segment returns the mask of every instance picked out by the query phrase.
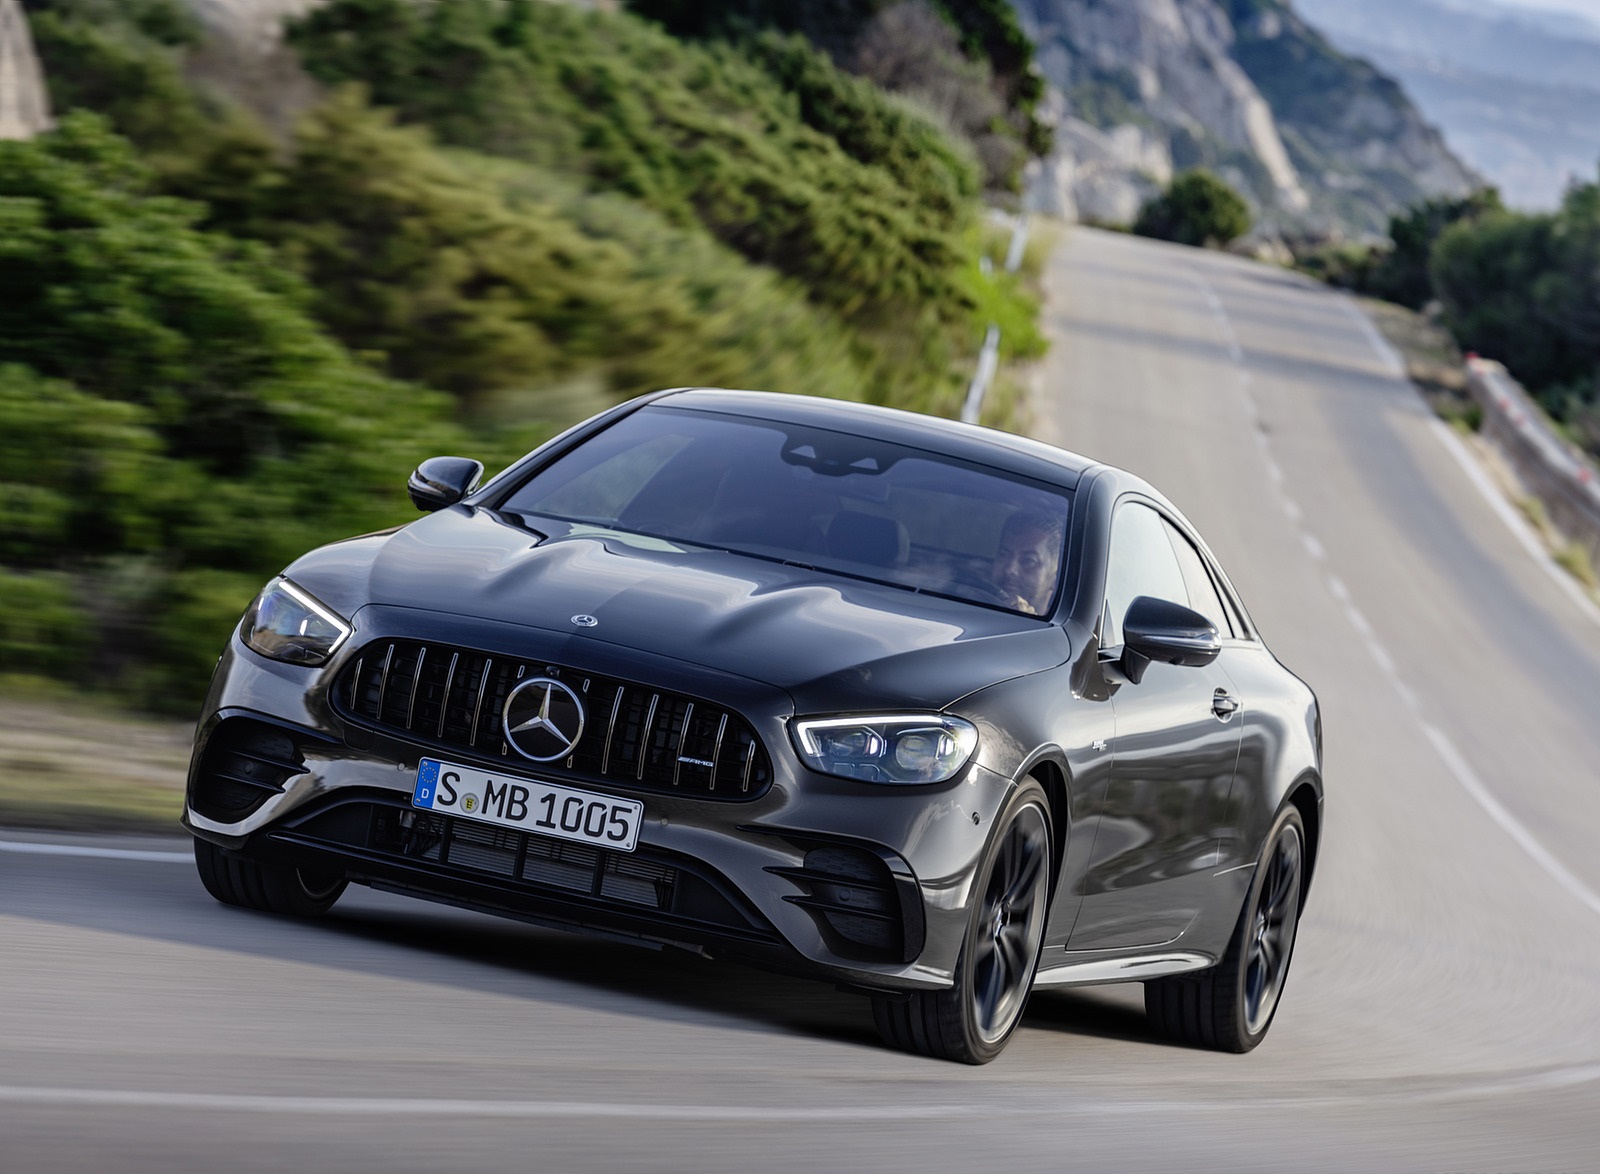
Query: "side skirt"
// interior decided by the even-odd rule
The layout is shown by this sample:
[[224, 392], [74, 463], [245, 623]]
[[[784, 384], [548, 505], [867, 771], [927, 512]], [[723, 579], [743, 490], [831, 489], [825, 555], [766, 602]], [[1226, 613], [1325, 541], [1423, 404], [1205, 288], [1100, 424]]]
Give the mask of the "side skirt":
[[1215, 958], [1197, 952], [1170, 952], [1073, 962], [1056, 965], [1038, 972], [1033, 981], [1033, 988], [1056, 986], [1090, 985], [1125, 982], [1137, 982], [1179, 973], [1204, 969], [1216, 964]]

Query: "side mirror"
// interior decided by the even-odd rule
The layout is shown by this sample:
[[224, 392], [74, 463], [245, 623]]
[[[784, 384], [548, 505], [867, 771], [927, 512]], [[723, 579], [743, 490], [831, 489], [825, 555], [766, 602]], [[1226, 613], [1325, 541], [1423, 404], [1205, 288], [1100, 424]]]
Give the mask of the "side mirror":
[[482, 462], [467, 458], [450, 456], [438, 456], [423, 461], [409, 477], [407, 487], [410, 498], [420, 511], [429, 512], [448, 507], [460, 501], [477, 486], [484, 470]]
[[1152, 661], [1190, 667], [1203, 667], [1215, 660], [1221, 649], [1219, 630], [1202, 615], [1185, 606], [1147, 596], [1139, 596], [1130, 604], [1123, 622], [1123, 648], [1122, 671], [1136, 685]]

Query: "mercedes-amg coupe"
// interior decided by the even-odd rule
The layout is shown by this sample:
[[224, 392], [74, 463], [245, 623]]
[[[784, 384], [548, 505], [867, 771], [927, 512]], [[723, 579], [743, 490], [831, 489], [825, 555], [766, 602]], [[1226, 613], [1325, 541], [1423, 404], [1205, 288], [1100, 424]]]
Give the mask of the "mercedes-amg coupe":
[[1025, 438], [902, 412], [815, 398], [694, 388], [638, 398], [567, 431], [483, 484], [478, 461], [439, 456], [415, 469], [408, 490], [426, 517], [309, 552], [264, 586], [222, 654], [196, 735], [185, 814], [203, 884], [220, 902], [302, 916], [325, 912], [351, 882], [556, 927], [669, 946], [815, 976], [867, 995], [883, 1038], [896, 1047], [976, 1064], [1000, 1054], [1035, 988], [1140, 981], [1154, 1030], [1191, 1045], [1245, 1052], [1263, 1039], [1279, 1004], [1322, 830], [1321, 726], [1314, 695], [1267, 650], [1220, 564], [1181, 513], [1139, 477]]

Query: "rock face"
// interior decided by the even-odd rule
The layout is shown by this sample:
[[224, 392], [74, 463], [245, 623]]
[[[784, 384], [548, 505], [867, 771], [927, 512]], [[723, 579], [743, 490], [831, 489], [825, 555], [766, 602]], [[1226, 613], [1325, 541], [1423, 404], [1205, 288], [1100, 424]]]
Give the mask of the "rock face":
[[1362, 236], [1382, 233], [1390, 213], [1430, 194], [1466, 194], [1478, 181], [1419, 116], [1396, 84], [1365, 63], [1339, 53], [1279, 0], [1012, 0], [1024, 27], [1037, 43], [1039, 64], [1056, 92], [1058, 146], [1036, 189], [1036, 199], [1049, 210], [1086, 219], [1126, 222], [1174, 171], [1205, 165], [1237, 187], [1257, 209], [1261, 234], [1312, 231]]
[[16, 0], [0, 0], [0, 139], [28, 139], [52, 127], [39, 63], [24, 15]]
[[1571, 182], [1594, 181], [1600, 146], [1600, 24], [1569, 15], [1491, 5], [1451, 3], [1447, 0], [1295, 0], [1296, 8], [1344, 50], [1368, 58], [1400, 81], [1428, 118], [1438, 123], [1460, 155], [1498, 187], [1509, 205], [1530, 210], [1555, 209]]

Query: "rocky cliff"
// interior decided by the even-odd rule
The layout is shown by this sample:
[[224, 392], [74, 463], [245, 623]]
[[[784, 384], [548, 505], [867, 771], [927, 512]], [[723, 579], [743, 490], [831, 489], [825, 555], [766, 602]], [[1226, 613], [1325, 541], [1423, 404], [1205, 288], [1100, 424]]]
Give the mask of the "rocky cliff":
[[1316, 231], [1355, 236], [1381, 234], [1390, 213], [1428, 195], [1465, 194], [1479, 182], [1423, 120], [1396, 84], [1366, 62], [1341, 54], [1280, 0], [1013, 0], [1054, 92], [1058, 150], [1046, 165], [1035, 195], [1046, 208], [1069, 216], [1123, 222], [1176, 171], [1203, 165], [1223, 176], [1256, 205], [1261, 233]]

